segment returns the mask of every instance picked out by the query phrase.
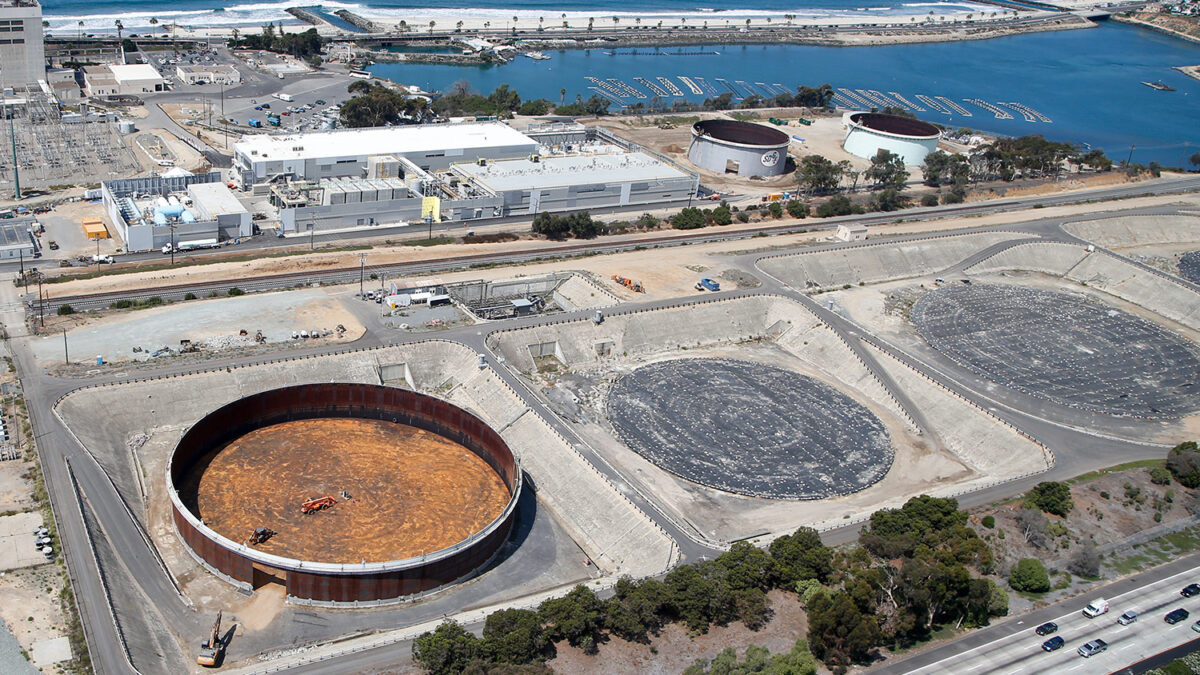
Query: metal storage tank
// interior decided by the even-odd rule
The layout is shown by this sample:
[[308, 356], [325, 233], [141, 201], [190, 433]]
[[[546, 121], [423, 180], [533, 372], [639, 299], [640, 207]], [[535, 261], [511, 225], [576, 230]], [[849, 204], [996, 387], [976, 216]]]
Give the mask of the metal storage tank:
[[877, 113], [855, 112], [843, 115], [843, 123], [847, 130], [843, 146], [846, 151], [856, 156], [867, 159], [874, 157], [880, 149], [885, 149], [900, 156], [906, 165], [922, 165], [927, 154], [936, 151], [941, 131], [932, 124], [913, 118]]
[[[427, 592], [478, 573], [501, 551], [515, 522], [522, 489], [521, 466], [500, 435], [479, 418], [445, 401], [407, 390], [359, 383], [326, 383], [273, 389], [226, 404], [197, 422], [181, 439], [168, 462], [166, 479], [176, 528], [191, 552], [209, 571], [247, 590], [272, 582], [284, 583], [289, 600], [309, 604], [376, 603]], [[369, 449], [355, 442], [355, 458], [341, 453], [310, 432], [314, 424], [383, 429], [398, 425], [411, 429], [413, 435], [449, 445], [452, 462], [423, 456], [409, 468], [393, 454], [397, 446], [385, 435]], [[424, 518], [417, 515], [427, 495], [435, 502], [433, 512], [458, 517]], [[318, 516], [302, 510], [313, 501], [334, 499]], [[282, 429], [299, 429], [296, 444], [271, 435]], [[272, 531], [261, 542], [246, 537], [259, 525]], [[232, 463], [223, 463], [220, 455], [231, 449], [244, 450]], [[402, 482], [384, 474], [396, 467], [408, 472]], [[487, 508], [482, 507], [484, 481], [491, 486]], [[418, 542], [439, 542], [432, 549], [414, 548]], [[457, 461], [468, 470], [443, 469]], [[404, 499], [396, 500], [394, 490], [406, 490]], [[457, 500], [464, 507], [453, 510], [449, 500]], [[329, 484], [350, 488], [337, 493]]]
[[118, 129], [121, 134], [127, 134], [132, 133], [136, 130], [135, 123], [130, 120], [120, 120], [118, 123]]
[[789, 137], [785, 132], [763, 125], [740, 121], [716, 119], [697, 122], [692, 127], [692, 139], [688, 154], [689, 161], [702, 168], [717, 173], [731, 173], [748, 177], [764, 177], [780, 175], [785, 172]]

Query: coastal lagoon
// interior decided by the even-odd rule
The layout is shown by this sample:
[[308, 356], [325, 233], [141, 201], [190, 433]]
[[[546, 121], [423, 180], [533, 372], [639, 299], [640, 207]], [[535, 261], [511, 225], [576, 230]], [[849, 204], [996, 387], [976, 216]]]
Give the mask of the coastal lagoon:
[[[1155, 160], [1167, 166], [1187, 166], [1187, 157], [1200, 150], [1200, 82], [1171, 68], [1200, 63], [1200, 45], [1127, 25], [1103, 21], [1098, 28], [1029, 34], [973, 41], [862, 47], [831, 47], [792, 45], [711, 45], [703, 47], [632, 48], [543, 51], [552, 58], [543, 61], [521, 57], [500, 66], [468, 66], [377, 64], [369, 69], [373, 74], [430, 91], [447, 90], [459, 79], [485, 94], [501, 84], [509, 84], [525, 99], [543, 97], [556, 102], [594, 95], [587, 77], [618, 78], [645, 91], [633, 78], [669, 77], [686, 92], [678, 76], [701, 77], [711, 84], [719, 77], [731, 82], [782, 84], [790, 90], [802, 85], [898, 92], [914, 103], [916, 94], [948, 97], [973, 114], [968, 116], [927, 111], [918, 114], [923, 120], [1012, 136], [1038, 133], [1053, 141], [1069, 141], [1104, 150], [1115, 162], [1127, 159], [1144, 164]], [[1012, 120], [999, 120], [984, 109], [962, 102], [968, 98], [1026, 104], [1052, 121], [1028, 123], [1017, 113]], [[1152, 90], [1141, 81], [1162, 82], [1178, 90], [1173, 92]], [[698, 101], [706, 97], [688, 93], [683, 98]]]

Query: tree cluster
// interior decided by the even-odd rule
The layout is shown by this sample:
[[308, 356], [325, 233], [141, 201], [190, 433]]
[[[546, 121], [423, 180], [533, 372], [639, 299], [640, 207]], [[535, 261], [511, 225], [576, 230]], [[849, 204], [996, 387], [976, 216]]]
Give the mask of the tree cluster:
[[532, 229], [534, 233], [543, 235], [550, 239], [562, 240], [569, 234], [578, 239], [593, 239], [604, 231], [603, 223], [593, 219], [588, 211], [583, 211], [564, 215], [559, 215], [546, 212], [540, 213], [533, 220]]
[[454, 83], [450, 91], [434, 99], [432, 106], [433, 110], [442, 116], [485, 115], [508, 116], [522, 108], [521, 96], [507, 84], [501, 84], [491, 94], [484, 96], [473, 90], [467, 81], [461, 80]]
[[706, 632], [712, 624], [725, 625], [738, 620], [754, 630], [763, 626], [771, 615], [766, 593], [773, 588], [793, 588], [797, 580], [825, 581], [833, 569], [833, 554], [812, 528], [802, 528], [795, 533], [775, 540], [767, 551], [741, 541], [716, 559], [677, 567], [661, 579], [619, 579], [610, 598], [601, 600], [585, 586], [578, 586], [563, 597], [546, 600], [535, 610], [502, 610], [489, 615], [481, 637], [476, 637], [455, 623], [447, 622], [417, 638], [413, 645], [414, 661], [434, 673], [460, 673], [472, 669], [482, 672], [497, 664], [530, 664], [554, 657], [554, 642], [564, 641], [591, 654], [612, 634], [633, 642], [647, 643], [666, 623], [679, 622], [695, 632]]
[[736, 651], [732, 648], [727, 648], [710, 661], [701, 658], [684, 670], [684, 675], [748, 675], [758, 673], [766, 675], [815, 675], [817, 671], [816, 665], [806, 640], [802, 639], [798, 640], [791, 651], [785, 654], [771, 654], [765, 647], [750, 645], [745, 651], [744, 658], [739, 660]]
[[417, 97], [409, 97], [386, 86], [362, 80], [357, 80], [348, 86], [348, 92], [357, 95], [343, 103], [340, 113], [340, 121], [343, 126], [349, 128], [375, 127], [379, 126], [422, 122], [429, 114], [428, 105], [425, 99]]
[[862, 548], [837, 561], [831, 589], [817, 591], [808, 607], [810, 645], [814, 654], [832, 668], [843, 668], [854, 662], [867, 661], [875, 648], [886, 643], [898, 648], [929, 637], [936, 626], [947, 624], [975, 626], [986, 624], [991, 617], [1007, 614], [1008, 596], [989, 579], [977, 577], [973, 573], [990, 573], [995, 562], [990, 548], [967, 524], [967, 513], [959, 510], [955, 500], [922, 496], [911, 499], [901, 508], [876, 511], [859, 539]]
[[670, 100], [657, 96], [650, 98], [648, 102], [638, 101], [630, 106], [630, 111], [635, 113], [668, 111], [675, 112], [689, 112], [765, 108], [785, 108], [790, 107], [827, 108], [835, 93], [831, 85], [824, 84], [818, 87], [798, 86], [795, 94], [788, 93], [767, 97], [751, 95], [735, 103], [733, 93], [726, 92], [698, 103], [681, 98]]
[[323, 44], [323, 40], [318, 34], [314, 27], [302, 32], [286, 33], [280, 28], [278, 33], [273, 23], [269, 23], [264, 26], [261, 35], [249, 35], [239, 38], [235, 35], [228, 43], [231, 48], [241, 48], [289, 54], [298, 58], [307, 58], [320, 55]]

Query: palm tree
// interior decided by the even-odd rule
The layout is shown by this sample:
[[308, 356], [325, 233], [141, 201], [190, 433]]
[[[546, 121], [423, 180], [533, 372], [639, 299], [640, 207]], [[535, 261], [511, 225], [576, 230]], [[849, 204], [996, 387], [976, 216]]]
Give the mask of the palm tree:
[[84, 25], [84, 21], [79, 19], [78, 24], [78, 40], [81, 41], [82, 39], [82, 29]]
[[463, 25], [464, 21], [460, 20], [456, 22], [456, 32], [461, 32]]
[[231, 31], [232, 39], [235, 44], [239, 41], [240, 35], [240, 30], [234, 27]]
[[[565, 100], [566, 89], [561, 87], [560, 92], [560, 105], [564, 105], [563, 104]], [[1200, 164], [1200, 161], [1196, 163]]]
[[589, 16], [587, 29], [590, 31], [593, 30], [594, 21], [594, 17], [590, 17]]
[[614, 23], [614, 25], [617, 25], [619, 22], [619, 17], [617, 16], [613, 16], [612, 19]]
[[432, 33], [434, 28], [436, 24], [436, 21], [432, 20], [429, 23], [430, 34], [431, 33]]

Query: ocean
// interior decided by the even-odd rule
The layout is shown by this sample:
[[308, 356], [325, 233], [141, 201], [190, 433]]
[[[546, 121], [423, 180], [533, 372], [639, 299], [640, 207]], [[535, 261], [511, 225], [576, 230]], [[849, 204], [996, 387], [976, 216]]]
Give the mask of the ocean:
[[[725, 1], [649, 0], [633, 5], [615, 0], [521, 0], [490, 4], [476, 0], [431, 0], [419, 2], [388, 0], [374, 0], [366, 3], [302, 0], [288, 0], [226, 3], [210, 0], [180, 0], [166, 4], [159, 0], [126, 0], [122, 2], [93, 2], [86, 0], [42, 0], [43, 12], [50, 32], [113, 32], [115, 19], [120, 19], [127, 32], [147, 31], [176, 21], [180, 26], [238, 28], [257, 27], [273, 21], [297, 26], [301, 23], [285, 11], [288, 7], [316, 7], [327, 13], [343, 8], [369, 18], [397, 22], [408, 16], [450, 17], [495, 15], [497, 23], [519, 16], [528, 21], [567, 14], [604, 15], [612, 13], [703, 13], [714, 17], [795, 14], [799, 16], [829, 16], [868, 12], [872, 16], [909, 13], [916, 7], [938, 8], [939, 12], [968, 13], [995, 10], [999, 8], [956, 0], [944, 2], [853, 0], [754, 0], [753, 9], [742, 9], [743, 3]], [[157, 19], [157, 27], [150, 23], [151, 18]]]

